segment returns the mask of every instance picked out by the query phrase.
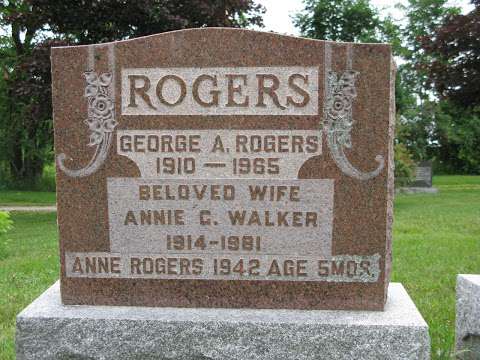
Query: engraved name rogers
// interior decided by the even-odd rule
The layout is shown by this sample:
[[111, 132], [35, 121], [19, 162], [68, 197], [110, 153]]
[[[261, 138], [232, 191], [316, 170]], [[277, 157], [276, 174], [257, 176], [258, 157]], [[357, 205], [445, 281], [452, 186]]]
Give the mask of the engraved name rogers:
[[318, 115], [318, 69], [314, 67], [247, 67], [225, 68], [130, 68], [122, 69], [122, 115]]

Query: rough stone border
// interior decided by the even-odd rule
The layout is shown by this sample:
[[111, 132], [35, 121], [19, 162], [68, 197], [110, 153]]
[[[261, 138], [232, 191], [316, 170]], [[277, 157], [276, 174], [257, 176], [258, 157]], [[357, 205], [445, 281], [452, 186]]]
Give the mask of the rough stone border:
[[396, 189], [396, 193], [407, 194], [417, 194], [421, 193], [436, 194], [439, 192], [438, 188], [432, 187], [401, 187]]
[[457, 356], [461, 359], [480, 359], [480, 275], [471, 275], [461, 274], [457, 276], [456, 297], [456, 348]]
[[401, 284], [391, 284], [385, 312], [351, 311], [265, 310], [239, 309], [211, 309], [159, 308], [112, 306], [65, 306], [60, 303], [59, 283], [57, 282], [18, 315], [16, 339], [17, 359], [115, 359], [222, 360], [293, 359], [297, 360], [324, 359], [407, 359], [418, 360], [429, 359], [430, 343], [427, 325]]

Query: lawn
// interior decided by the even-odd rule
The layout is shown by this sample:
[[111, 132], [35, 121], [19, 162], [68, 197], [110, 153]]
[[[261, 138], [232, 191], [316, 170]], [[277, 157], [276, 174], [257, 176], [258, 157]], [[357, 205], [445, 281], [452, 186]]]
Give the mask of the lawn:
[[56, 222], [56, 213], [12, 213], [14, 228], [6, 235], [0, 235], [0, 360], [14, 359], [14, 342], [15, 316], [34, 299], [55, 282], [59, 275], [58, 252]]
[[56, 201], [56, 192], [31, 191], [24, 191], [4, 190], [0, 190], [0, 206], [34, 206], [55, 205]]
[[[457, 273], [480, 273], [480, 177], [443, 176], [434, 178], [434, 183], [440, 190], [439, 194], [397, 195], [395, 205], [393, 281], [403, 283], [429, 325], [432, 342], [432, 359], [450, 359], [454, 341], [455, 297], [455, 278]], [[58, 254], [55, 213], [15, 213], [11, 215], [14, 222], [14, 229], [0, 239], [0, 313], [0, 359], [14, 359], [14, 337], [15, 315], [54, 282], [58, 277]], [[27, 203], [32, 200], [20, 198], [16, 199]]]
[[422, 195], [397, 195], [395, 203], [395, 213], [393, 255], [393, 281], [402, 282], [429, 325], [432, 344], [432, 359], [450, 359], [449, 354], [454, 344], [455, 300], [455, 291], [456, 273], [480, 273], [480, 177], [442, 176], [434, 178], [434, 184], [441, 192], [437, 195], [428, 194]]

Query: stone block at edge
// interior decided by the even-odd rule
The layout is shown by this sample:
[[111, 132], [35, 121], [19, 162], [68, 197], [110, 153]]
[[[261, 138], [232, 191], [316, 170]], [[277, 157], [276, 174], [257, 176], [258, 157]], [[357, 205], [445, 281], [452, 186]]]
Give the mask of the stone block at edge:
[[59, 283], [57, 282], [17, 316], [16, 345], [18, 360], [35, 359], [120, 359], [219, 360], [293, 359], [297, 360], [322, 359], [407, 359], [418, 360], [429, 359], [430, 343], [427, 325], [401, 284], [395, 283], [390, 284], [387, 303], [384, 312], [354, 311], [219, 309], [165, 308], [94, 306], [65, 306], [60, 303]]
[[457, 278], [456, 295], [456, 348], [458, 357], [462, 359], [480, 359], [480, 275], [475, 275], [459, 274]]

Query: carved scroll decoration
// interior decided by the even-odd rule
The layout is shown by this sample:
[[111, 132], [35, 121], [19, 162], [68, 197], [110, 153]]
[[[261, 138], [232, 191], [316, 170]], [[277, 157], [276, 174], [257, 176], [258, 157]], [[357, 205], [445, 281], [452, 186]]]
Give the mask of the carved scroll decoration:
[[114, 43], [107, 44], [108, 66], [108, 71], [100, 74], [94, 71], [95, 63], [95, 49], [105, 45], [92, 45], [87, 47], [87, 70], [84, 74], [86, 84], [84, 95], [87, 99], [87, 118], [85, 122], [89, 129], [89, 141], [88, 146], [95, 147], [95, 153], [87, 165], [79, 169], [70, 169], [65, 166], [65, 159], [72, 160], [66, 154], [62, 153], [57, 156], [57, 166], [70, 177], [83, 177], [88, 176], [96, 172], [104, 163], [107, 157], [112, 142], [113, 132], [117, 124], [115, 117], [115, 90], [114, 85], [115, 63], [115, 52]]
[[357, 95], [355, 84], [355, 80], [360, 73], [351, 69], [351, 49], [347, 58], [348, 69], [340, 74], [330, 70], [328, 65], [329, 56], [326, 56], [326, 79], [325, 86], [326, 90], [324, 114], [324, 127], [329, 148], [335, 162], [342, 172], [351, 177], [361, 180], [368, 180], [374, 178], [381, 172], [384, 167], [384, 157], [378, 154], [375, 158], [378, 165], [375, 170], [368, 172], [363, 172], [354, 167], [347, 158], [344, 150], [352, 148], [351, 133], [354, 123], [352, 108], [353, 102]]
[[74, 177], [82, 177], [90, 175], [97, 171], [107, 158], [112, 139], [112, 134], [116, 126], [114, 101], [109, 91], [112, 80], [112, 73], [108, 72], [99, 75], [93, 71], [88, 71], [84, 73], [87, 84], [84, 95], [87, 99], [88, 103], [88, 115], [85, 121], [89, 128], [90, 133], [88, 146], [96, 147], [94, 155], [88, 164], [84, 168], [73, 170], [66, 167], [64, 162], [67, 157], [64, 153], [58, 155], [57, 160], [58, 167], [69, 176]]

